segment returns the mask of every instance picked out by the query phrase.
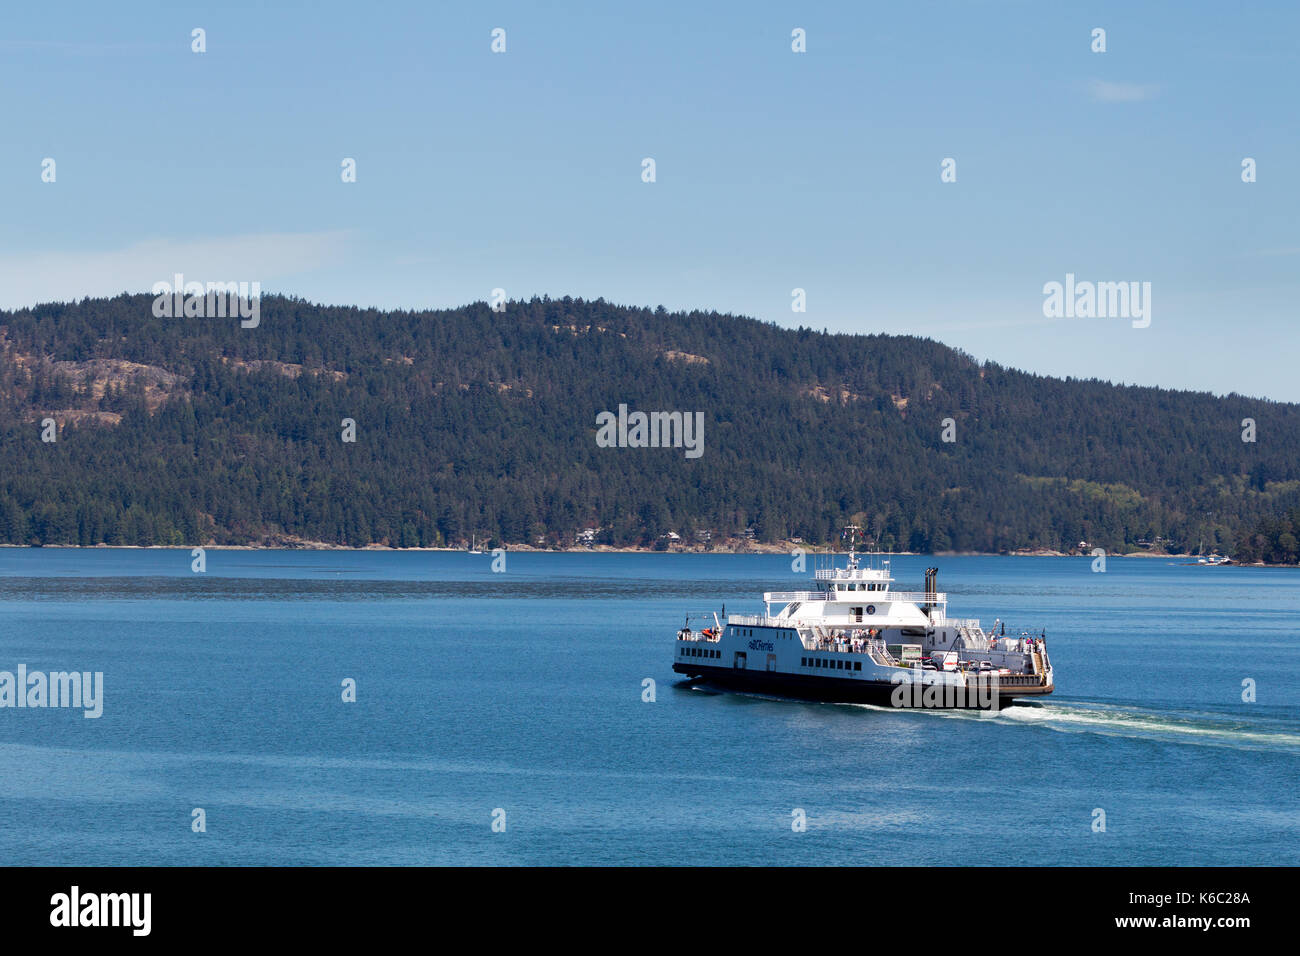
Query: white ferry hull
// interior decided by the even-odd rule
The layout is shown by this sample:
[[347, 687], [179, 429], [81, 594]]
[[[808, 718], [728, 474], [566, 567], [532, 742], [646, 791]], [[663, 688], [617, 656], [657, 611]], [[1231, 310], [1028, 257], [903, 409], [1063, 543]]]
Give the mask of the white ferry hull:
[[938, 685], [927, 695], [927, 685], [904, 681], [828, 677], [675, 664], [673, 670], [686, 676], [689, 683], [703, 683], [721, 688], [805, 700], [838, 703], [858, 703], [902, 709], [963, 709], [996, 710], [1013, 703], [1015, 699], [1052, 694], [1053, 685], [996, 686], [990, 681], [968, 685]]
[[[819, 591], [765, 592], [766, 614], [730, 615], [724, 625], [715, 614], [713, 627], [694, 632], [688, 623], [677, 635], [673, 670], [693, 681], [706, 681], [715, 686], [821, 701], [864, 703], [900, 708], [996, 710], [1018, 699], [1052, 694], [1055, 680], [1044, 638], [1025, 632], [1007, 637], [999, 618], [993, 633], [986, 633], [977, 620], [950, 618], [946, 612], [947, 597], [936, 589], [937, 568], [927, 569], [924, 592], [893, 592], [887, 569], [860, 568], [852, 551], [848, 568], [816, 571]], [[772, 614], [772, 604], [785, 605], [779, 614]]]

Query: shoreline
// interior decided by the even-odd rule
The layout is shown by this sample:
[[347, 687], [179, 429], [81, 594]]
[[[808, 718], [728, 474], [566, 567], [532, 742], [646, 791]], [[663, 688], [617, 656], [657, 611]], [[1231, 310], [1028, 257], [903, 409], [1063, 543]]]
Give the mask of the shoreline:
[[[151, 550], [190, 551], [197, 547], [215, 551], [277, 551], [286, 552], [311, 551], [437, 553], [470, 553], [463, 547], [421, 547], [403, 548], [374, 544], [361, 547], [352, 547], [322, 542], [303, 542], [292, 544], [264, 545], [115, 545], [99, 544], [88, 546], [61, 544], [33, 545], [0, 544], [3, 549], [104, 550], [147, 551]], [[570, 554], [577, 553], [604, 554], [723, 555], [792, 554], [797, 548], [809, 555], [846, 555], [844, 550], [791, 544], [749, 543], [744, 545], [729, 544], [710, 548], [672, 548], [661, 550], [643, 547], [619, 547], [603, 545], [556, 548], [517, 544], [504, 547], [505, 552]], [[1048, 557], [1093, 559], [1092, 553], [1070, 553], [1043, 549], [1001, 552], [961, 551], [929, 552], [859, 552], [884, 557], [902, 556], [949, 557]], [[1106, 553], [1107, 558], [1139, 558], [1180, 560], [1195, 563], [1198, 556], [1192, 554], [1137, 551], [1126, 553]], [[1233, 567], [1296, 568], [1300, 565], [1232, 562], [1221, 565], [1203, 565], [1207, 567]], [[482, 554], [491, 555], [489, 549]]]

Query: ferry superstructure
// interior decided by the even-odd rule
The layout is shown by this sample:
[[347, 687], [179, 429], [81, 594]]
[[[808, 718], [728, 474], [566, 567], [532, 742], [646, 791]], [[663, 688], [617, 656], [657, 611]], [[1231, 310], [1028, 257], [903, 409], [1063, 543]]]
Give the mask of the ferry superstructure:
[[814, 571], [816, 590], [764, 592], [765, 614], [728, 616], [724, 625], [714, 614], [714, 627], [694, 631], [688, 623], [676, 636], [673, 670], [689, 679], [724, 687], [818, 700], [869, 703], [881, 706], [998, 709], [1016, 699], [1051, 694], [1055, 681], [1044, 635], [1013, 632], [1010, 636], [999, 620], [992, 633], [984, 631], [978, 620], [948, 617], [946, 594], [937, 591], [937, 568], [928, 568], [922, 592], [894, 591], [888, 559], [878, 567], [865, 567], [852, 549], [846, 567]]

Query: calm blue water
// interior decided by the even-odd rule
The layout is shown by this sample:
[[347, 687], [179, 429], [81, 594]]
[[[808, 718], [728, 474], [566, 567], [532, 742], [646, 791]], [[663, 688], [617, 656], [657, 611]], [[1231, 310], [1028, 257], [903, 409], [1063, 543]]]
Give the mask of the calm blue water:
[[[491, 555], [372, 552], [208, 552], [207, 574], [191, 573], [189, 551], [0, 549], [0, 669], [104, 671], [104, 716], [91, 721], [75, 710], [0, 709], [0, 859], [9, 864], [1300, 864], [1300, 571], [1188, 567], [1163, 559], [1110, 559], [1104, 575], [1090, 572], [1091, 558], [895, 558], [898, 587], [920, 588], [924, 567], [937, 563], [952, 614], [1047, 628], [1059, 691], [1045, 703], [1016, 707], [994, 718], [797, 702], [681, 688], [671, 670], [672, 640], [686, 613], [761, 611], [757, 593], [803, 581], [784, 556], [509, 554], [505, 573], [491, 573]], [[358, 702], [342, 703], [341, 680], [356, 679]], [[1257, 703], [1242, 703], [1242, 679], [1257, 681]], [[190, 831], [194, 807], [206, 810], [207, 833]], [[643, 678], [657, 681], [657, 701], [642, 702]], [[807, 832], [791, 831], [793, 809], [806, 811]], [[493, 809], [505, 809], [506, 832], [491, 831]], [[1092, 832], [1094, 808], [1106, 811], [1106, 833]]]

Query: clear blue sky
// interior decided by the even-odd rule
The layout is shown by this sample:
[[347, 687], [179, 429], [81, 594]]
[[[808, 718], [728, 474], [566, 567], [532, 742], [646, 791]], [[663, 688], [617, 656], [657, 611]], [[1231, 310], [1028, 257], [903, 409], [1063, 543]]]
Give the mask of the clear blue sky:
[[[1300, 14], [1292, 3], [652, 3], [95, 3], [10, 5], [0, 33], [0, 306], [144, 290], [178, 270], [198, 280], [243, 279], [322, 302], [434, 308], [482, 299], [501, 286], [512, 299], [545, 293], [745, 314], [791, 326], [920, 334], [1029, 371], [1300, 400]], [[1085, 280], [1152, 282], [1152, 326], [1136, 330], [1124, 319], [1045, 319], [1042, 286], [1070, 272]], [[342, 158], [357, 159], [358, 183], [340, 182]], [[490, 53], [492, 28], [507, 30], [507, 53]], [[1092, 28], [1107, 29], [1107, 53], [1090, 52]], [[808, 53], [790, 52], [792, 28], [806, 29]], [[957, 183], [939, 182], [944, 157], [957, 159]], [[207, 53], [189, 51], [193, 27], [207, 30]], [[807, 289], [807, 313], [790, 311], [792, 288]], [[1242, 158], [1257, 159], [1258, 182], [1241, 182]], [[641, 182], [641, 158], [656, 159], [658, 182]], [[41, 183], [43, 158], [56, 159], [57, 182]]]

